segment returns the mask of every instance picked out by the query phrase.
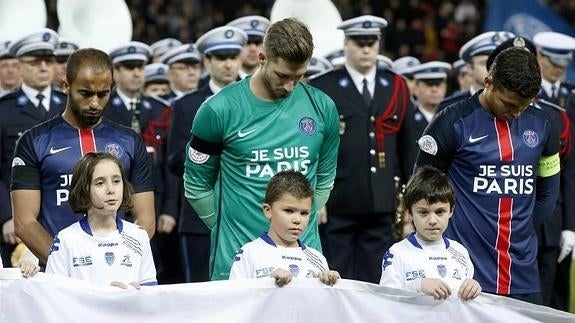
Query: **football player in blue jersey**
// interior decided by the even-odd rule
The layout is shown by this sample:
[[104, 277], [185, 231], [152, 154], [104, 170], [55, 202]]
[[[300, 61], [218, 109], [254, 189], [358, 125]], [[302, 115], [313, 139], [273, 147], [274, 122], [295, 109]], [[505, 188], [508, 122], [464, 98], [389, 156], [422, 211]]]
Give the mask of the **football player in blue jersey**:
[[74, 213], [68, 204], [69, 190], [73, 167], [82, 156], [90, 152], [104, 151], [114, 154], [121, 162], [129, 179], [134, 186], [134, 207], [130, 213], [137, 224], [145, 228], [152, 237], [155, 226], [154, 197], [151, 175], [150, 159], [140, 136], [132, 130], [101, 117], [110, 95], [112, 83], [112, 66], [109, 56], [100, 50], [87, 48], [75, 51], [68, 60], [64, 90], [69, 94], [64, 113], [50, 120], [26, 131], [16, 145], [12, 166], [11, 194], [16, 234], [41, 261], [46, 261], [53, 235], [81, 218], [81, 214]]
[[484, 82], [485, 88], [472, 96], [448, 107], [436, 115], [418, 142], [420, 149], [416, 166], [432, 165], [447, 173], [455, 189], [456, 205], [452, 222], [445, 232], [446, 237], [457, 241], [466, 247], [476, 268], [475, 277], [485, 292], [507, 296], [534, 303], [541, 304], [541, 298], [537, 265], [537, 238], [534, 226], [552, 213], [558, 196], [560, 172], [559, 147], [560, 141], [558, 131], [546, 113], [531, 105], [539, 90], [541, 79], [540, 69], [535, 56], [522, 47], [513, 47], [504, 50], [496, 57]]

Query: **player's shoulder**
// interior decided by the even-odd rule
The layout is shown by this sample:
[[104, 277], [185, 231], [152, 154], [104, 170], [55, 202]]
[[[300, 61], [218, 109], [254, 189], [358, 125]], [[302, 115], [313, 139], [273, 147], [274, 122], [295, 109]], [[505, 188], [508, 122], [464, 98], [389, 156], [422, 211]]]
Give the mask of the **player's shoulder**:
[[467, 248], [464, 246], [459, 242], [458, 241], [443, 237], [445, 241], [446, 240], [448, 244], [448, 250], [453, 253], [460, 254], [466, 256], [469, 254]]
[[26, 137], [31, 136], [32, 138], [36, 138], [43, 135], [51, 132], [57, 127], [65, 123], [64, 119], [59, 114], [51, 119], [36, 125], [28, 129], [22, 133], [22, 137]]
[[557, 104], [541, 98], [539, 98], [533, 103], [534, 107], [543, 109], [544, 110], [552, 110], [556, 111], [565, 112], [566, 110], [562, 107]]
[[139, 138], [139, 135], [132, 129], [128, 127], [118, 123], [104, 116], [102, 118], [102, 122], [101, 126], [107, 129], [105, 130], [107, 131], [111, 131], [115, 132], [120, 135], [123, 135], [131, 137], [135, 137]]
[[64, 228], [59, 231], [56, 235], [60, 241], [60, 242], [64, 240], [68, 241], [73, 240], [77, 240], [78, 237], [83, 235], [83, 230], [79, 221], [77, 221]]
[[440, 111], [448, 107], [449, 106], [454, 104], [467, 98], [471, 97], [471, 95], [469, 91], [456, 91], [449, 96], [443, 99], [440, 103], [438, 107], [438, 111]]

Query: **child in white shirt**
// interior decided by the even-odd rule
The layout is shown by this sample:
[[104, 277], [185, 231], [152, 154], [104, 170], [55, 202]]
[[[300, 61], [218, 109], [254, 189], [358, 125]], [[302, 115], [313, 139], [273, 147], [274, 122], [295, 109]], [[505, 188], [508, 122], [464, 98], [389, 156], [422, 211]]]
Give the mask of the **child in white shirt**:
[[87, 215], [79, 221], [60, 231], [54, 239], [47, 262], [46, 272], [89, 281], [96, 283], [126, 288], [130, 285], [138, 289], [142, 285], [157, 285], [156, 274], [148, 236], [142, 228], [119, 218], [116, 212], [121, 208], [127, 210], [131, 208], [132, 186], [127, 182], [121, 165], [115, 156], [108, 153], [98, 152], [86, 154], [78, 163], [73, 171], [69, 202], [75, 212], [82, 212]]
[[403, 195], [404, 210], [413, 218], [415, 231], [406, 238], [392, 246], [383, 257], [380, 285], [412, 291], [432, 296], [436, 299], [446, 299], [455, 291], [462, 300], [469, 300], [478, 296], [481, 292], [481, 288], [478, 282], [473, 279], [474, 268], [466, 248], [458, 242], [443, 237], [443, 233], [447, 227], [455, 204], [454, 192], [447, 176], [437, 169], [427, 166], [419, 169], [408, 182]]
[[267, 187], [263, 209], [265, 215], [270, 221], [269, 232], [264, 233], [258, 238], [244, 245], [237, 253], [231, 268], [230, 279], [240, 279], [270, 277], [275, 278], [277, 285], [281, 287], [290, 282], [293, 277], [319, 278], [322, 282], [328, 285], [334, 285], [340, 276], [337, 271], [329, 270], [325, 257], [318, 251], [302, 244], [299, 238], [306, 228], [309, 222], [314, 192], [305, 176], [299, 172], [293, 171], [283, 171], [273, 176]]

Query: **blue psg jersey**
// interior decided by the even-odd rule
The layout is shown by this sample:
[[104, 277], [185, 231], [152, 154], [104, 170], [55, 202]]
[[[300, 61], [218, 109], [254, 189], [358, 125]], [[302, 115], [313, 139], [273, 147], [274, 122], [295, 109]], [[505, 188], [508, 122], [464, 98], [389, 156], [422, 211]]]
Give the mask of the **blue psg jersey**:
[[69, 189], [71, 182], [73, 169], [81, 157], [87, 153], [97, 151], [104, 151], [115, 155], [121, 162], [127, 177], [134, 187], [135, 193], [153, 190], [149, 157], [141, 138], [132, 130], [109, 121], [105, 119], [93, 129], [77, 129], [68, 124], [60, 115], [51, 120], [30, 129], [24, 133], [17, 144], [12, 165], [13, 170], [12, 177], [11, 190], [41, 190], [41, 208], [39, 214], [39, 221], [50, 234], [54, 236], [62, 229], [76, 222], [81, 218], [82, 214], [74, 213], [68, 203]]
[[[419, 141], [420, 150], [417, 166], [434, 165], [447, 173], [455, 189], [456, 205], [445, 236], [463, 244], [468, 250], [476, 268], [475, 277], [485, 291], [504, 295], [536, 293], [539, 289], [537, 262], [537, 240], [534, 228], [534, 209], [536, 201], [536, 185], [538, 177], [552, 176], [558, 174], [558, 159], [559, 143], [558, 134], [541, 110], [531, 106], [517, 118], [507, 121], [496, 118], [481, 107], [477, 94], [445, 109], [432, 121]], [[544, 170], [541, 165], [548, 155], [548, 160], [557, 161], [553, 171]]]

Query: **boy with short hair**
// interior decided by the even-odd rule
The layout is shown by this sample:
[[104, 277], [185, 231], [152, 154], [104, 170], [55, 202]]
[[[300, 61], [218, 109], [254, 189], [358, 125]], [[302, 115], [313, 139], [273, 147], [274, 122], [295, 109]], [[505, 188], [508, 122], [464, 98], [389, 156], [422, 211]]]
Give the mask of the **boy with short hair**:
[[236, 254], [231, 270], [230, 279], [240, 279], [270, 277], [274, 278], [278, 286], [283, 286], [290, 282], [293, 277], [319, 278], [322, 282], [328, 285], [334, 285], [340, 276], [337, 271], [329, 270], [325, 257], [318, 251], [302, 244], [299, 239], [309, 223], [314, 192], [308, 180], [302, 173], [291, 170], [277, 173], [268, 183], [263, 208], [264, 213], [270, 222], [269, 232], [265, 232], [258, 238], [244, 245]]
[[415, 231], [406, 238], [392, 246], [384, 255], [382, 265], [382, 273], [380, 284], [389, 287], [404, 289], [431, 296], [437, 299], [445, 299], [449, 297], [453, 290], [457, 290], [458, 297], [465, 301], [477, 297], [481, 292], [481, 287], [478, 282], [473, 279], [474, 269], [467, 250], [460, 243], [443, 237], [443, 233], [446, 229], [452, 216], [455, 203], [454, 191], [446, 175], [434, 167], [428, 166], [419, 169], [408, 182], [403, 197], [404, 209], [412, 216]]

